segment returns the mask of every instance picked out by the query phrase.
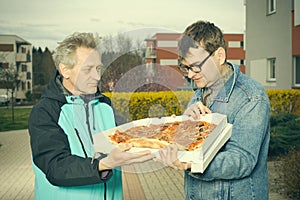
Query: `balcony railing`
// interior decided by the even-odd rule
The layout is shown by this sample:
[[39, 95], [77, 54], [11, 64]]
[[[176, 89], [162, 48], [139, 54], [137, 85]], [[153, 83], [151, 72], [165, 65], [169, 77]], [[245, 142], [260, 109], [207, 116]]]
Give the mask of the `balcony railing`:
[[31, 60], [30, 54], [26, 53], [16, 53], [16, 62], [30, 62]]
[[156, 50], [155, 50], [148, 48], [146, 50], [145, 57], [148, 58], [156, 58]]

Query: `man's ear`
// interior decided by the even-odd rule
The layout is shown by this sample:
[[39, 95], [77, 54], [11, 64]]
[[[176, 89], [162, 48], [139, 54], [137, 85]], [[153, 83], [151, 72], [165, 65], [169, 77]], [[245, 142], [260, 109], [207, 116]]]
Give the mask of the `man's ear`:
[[59, 64], [59, 68], [61, 75], [64, 77], [62, 78], [68, 79], [70, 76], [70, 69], [65, 65], [61, 63]]
[[225, 63], [226, 59], [226, 53], [224, 48], [223, 47], [219, 47], [216, 51], [217, 57], [218, 60], [220, 65], [223, 65]]

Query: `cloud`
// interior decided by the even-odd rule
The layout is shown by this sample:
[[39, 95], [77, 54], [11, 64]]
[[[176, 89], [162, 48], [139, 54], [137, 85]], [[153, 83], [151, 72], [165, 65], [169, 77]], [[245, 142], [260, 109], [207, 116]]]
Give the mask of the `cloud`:
[[[1, 0], [0, 13], [0, 34], [15, 34], [34, 44], [37, 42], [42, 42], [37, 45], [44, 45], [56, 47], [57, 41], [61, 41], [68, 35], [76, 31], [96, 32], [103, 36], [111, 34], [115, 35], [120, 32], [129, 32], [133, 30], [151, 27], [158, 27], [161, 29], [168, 29], [172, 31], [182, 32], [188, 25], [200, 19], [213, 21], [225, 32], [244, 32], [244, 8], [242, 0], [236, 0], [220, 1], [214, 0], [210, 1], [198, 0], [188, 0], [184, 1], [178, 0], [167, 0], [163, 1], [157, 0], [153, 0], [146, 7], [144, 2], [139, 0], [113, 1], [115, 0], [101, 2], [94, 0], [85, 1], [75, 0], [71, 2], [55, 0], [49, 1], [28, 0], [24, 1], [10, 0]], [[143, 31], [148, 35], [152, 35], [153, 31], [148, 32]], [[47, 41], [51, 42], [48, 44], [44, 43]], [[212, 5], [217, 3], [218, 6]]]
[[93, 22], [101, 22], [102, 20], [98, 18], [91, 18], [90, 21]]

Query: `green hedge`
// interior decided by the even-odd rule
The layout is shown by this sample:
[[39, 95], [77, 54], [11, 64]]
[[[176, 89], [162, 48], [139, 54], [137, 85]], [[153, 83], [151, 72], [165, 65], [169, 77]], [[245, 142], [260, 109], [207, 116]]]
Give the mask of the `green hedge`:
[[193, 94], [193, 91], [166, 91], [162, 92], [146, 92], [124, 93], [106, 93], [104, 94], [111, 98], [114, 107], [118, 110], [120, 115], [129, 122], [130, 121], [150, 117], [154, 117], [169, 116], [173, 114], [180, 115], [185, 109], [189, 101]]
[[[166, 92], [146, 92], [124, 93], [104, 93], [110, 97], [115, 108], [119, 111], [121, 116], [128, 122], [134, 120], [150, 117], [154, 117], [169, 116], [173, 114], [181, 115], [185, 109], [189, 101], [193, 94], [193, 91], [170, 91]], [[300, 129], [299, 125], [300, 123], [299, 119], [300, 113], [300, 90], [266, 90], [270, 100], [271, 114], [271, 136], [269, 156], [274, 157], [285, 155], [291, 147], [297, 147], [300, 142]]]
[[273, 89], [275, 90], [267, 90], [267, 93], [269, 97], [271, 110], [272, 113], [291, 113], [300, 115], [300, 90], [291, 89], [289, 90], [277, 90]]
[[300, 151], [293, 149], [291, 149], [288, 154], [280, 159], [281, 160], [279, 168], [279, 172], [278, 172], [283, 183], [282, 187], [284, 195], [289, 199], [300, 199], [300, 160], [299, 162], [300, 155]]
[[[146, 92], [124, 93], [118, 93], [114, 92], [105, 94], [111, 98], [114, 106], [127, 121], [137, 120], [143, 118], [152, 117], [169, 116], [172, 114], [181, 115], [185, 109], [189, 101], [193, 94], [193, 91], [165, 91], [163, 92]], [[271, 114], [286, 113], [291, 113], [300, 115], [300, 90], [266, 90], [269, 97], [271, 110]]]
[[269, 157], [276, 157], [284, 155], [286, 155], [292, 147], [293, 148], [298, 151], [300, 148], [300, 116], [295, 114], [287, 113], [281, 113], [279, 114], [272, 114], [270, 120], [270, 128], [271, 126], [270, 136]]

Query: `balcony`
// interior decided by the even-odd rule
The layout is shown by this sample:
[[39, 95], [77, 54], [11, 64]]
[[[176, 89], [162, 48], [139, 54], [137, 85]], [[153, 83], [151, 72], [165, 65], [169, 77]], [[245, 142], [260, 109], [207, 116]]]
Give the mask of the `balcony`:
[[146, 50], [145, 57], [148, 58], [155, 59], [156, 57], [156, 50], [153, 50], [153, 48], [146, 48]]
[[30, 54], [26, 53], [16, 53], [16, 62], [31, 62], [31, 58]]

